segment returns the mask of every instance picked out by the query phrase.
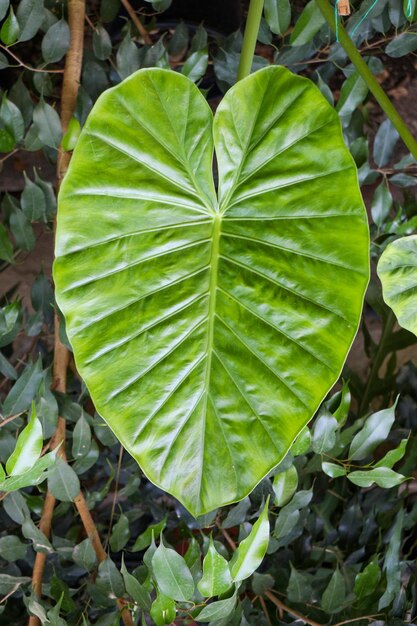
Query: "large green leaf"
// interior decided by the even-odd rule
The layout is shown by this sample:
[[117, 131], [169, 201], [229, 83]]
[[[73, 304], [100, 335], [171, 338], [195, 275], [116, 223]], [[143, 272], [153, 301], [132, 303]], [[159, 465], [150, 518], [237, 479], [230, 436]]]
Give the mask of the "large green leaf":
[[[337, 114], [311, 82], [277, 66], [264, 69], [239, 82], [225, 96], [214, 117], [199, 90], [187, 77], [162, 69], [142, 69], [99, 98], [80, 136], [60, 196], [54, 272], [58, 303], [65, 315], [78, 369], [86, 382], [97, 409], [153, 482], [178, 497], [195, 516], [244, 497], [282, 458], [337, 379], [357, 329], [368, 278], [368, 230], [354, 162], [344, 144]], [[216, 150], [219, 180], [217, 195], [212, 172], [213, 142]]]
[[412, 235], [396, 240], [388, 245], [381, 256], [377, 271], [382, 283], [384, 300], [393, 310], [401, 326], [417, 335], [417, 235]]

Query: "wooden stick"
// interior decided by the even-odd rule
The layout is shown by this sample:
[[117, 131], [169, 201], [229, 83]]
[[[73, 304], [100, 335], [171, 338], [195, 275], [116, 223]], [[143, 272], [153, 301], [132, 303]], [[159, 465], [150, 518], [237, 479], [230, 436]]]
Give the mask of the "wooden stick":
[[146, 45], [152, 45], [152, 41], [150, 36], [148, 32], [141, 22], [129, 1], [130, 0], [121, 0], [121, 2], [125, 8], [138, 31], [142, 37]]

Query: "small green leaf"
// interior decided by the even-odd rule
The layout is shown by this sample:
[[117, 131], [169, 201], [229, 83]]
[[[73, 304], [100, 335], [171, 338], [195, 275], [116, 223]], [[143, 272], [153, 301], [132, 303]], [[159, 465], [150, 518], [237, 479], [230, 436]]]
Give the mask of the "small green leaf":
[[219, 600], [211, 603], [205, 606], [198, 615], [196, 619], [200, 622], [213, 622], [213, 623], [217, 620], [223, 620], [229, 616], [234, 609], [236, 605], [237, 595], [237, 591], [235, 590], [234, 594], [229, 598], [223, 600]]
[[292, 445], [290, 450], [293, 456], [297, 456], [302, 455], [307, 453], [310, 448], [311, 444], [311, 432], [308, 426], [305, 426], [297, 437]]
[[114, 525], [110, 539], [110, 547], [112, 551], [117, 552], [122, 550], [125, 546], [129, 540], [130, 536], [129, 521], [125, 514], [121, 514], [116, 524]]
[[6, 470], [8, 474], [13, 476], [23, 474], [32, 468], [41, 453], [43, 442], [42, 426], [40, 421], [37, 417], [34, 405], [32, 405], [32, 411], [30, 419], [27, 425], [19, 435], [16, 444], [15, 449], [7, 461], [6, 466]]
[[60, 19], [50, 27], [43, 38], [41, 46], [43, 57], [46, 63], [54, 63], [60, 61], [67, 52], [70, 42], [70, 30], [68, 24], [64, 19]]
[[389, 408], [379, 411], [371, 415], [367, 418], [363, 427], [354, 437], [351, 443], [349, 450], [348, 458], [354, 460], [360, 460], [364, 459], [371, 454], [374, 449], [384, 441], [387, 437], [395, 420], [395, 410], [397, 402]]
[[3, 24], [0, 31], [0, 38], [5, 45], [8, 46], [12, 44], [18, 40], [20, 34], [20, 30], [19, 23], [15, 15], [12, 7], [10, 7], [9, 15]]
[[5, 261], [9, 263], [13, 263], [13, 246], [8, 236], [6, 228], [0, 223], [0, 259]]
[[20, 142], [23, 138], [25, 125], [22, 115], [18, 107], [4, 95], [3, 96], [0, 108], [0, 118], [5, 128], [13, 137], [16, 143]]
[[329, 583], [322, 596], [321, 603], [321, 607], [329, 614], [335, 613], [341, 610], [346, 596], [346, 591], [345, 580], [338, 567], [337, 567], [332, 575]]
[[213, 543], [212, 535], [210, 538], [209, 548], [203, 562], [203, 575], [197, 586], [201, 594], [205, 597], [217, 596], [223, 594], [230, 588], [232, 581], [228, 563], [223, 556], [218, 553]]
[[274, 476], [273, 483], [273, 487], [275, 494], [275, 504], [280, 507], [284, 506], [292, 497], [297, 488], [298, 482], [298, 472], [293, 464], [289, 469]]
[[289, 27], [291, 19], [291, 6], [289, 0], [265, 0], [264, 8], [265, 18], [272, 32], [278, 35], [282, 35]]
[[152, 567], [155, 578], [159, 588], [163, 594], [174, 600], [183, 601], [187, 601], [192, 597], [195, 587], [192, 575], [183, 557], [173, 550], [164, 546], [162, 539], [152, 558]]
[[88, 422], [82, 413], [80, 418], [78, 419], [73, 431], [72, 454], [75, 460], [85, 456], [88, 452], [90, 448], [91, 444], [91, 430]]
[[290, 43], [293, 46], [300, 46], [309, 43], [325, 23], [325, 19], [320, 10], [315, 0], [310, 0], [305, 6], [295, 25], [294, 29], [291, 34]]
[[131, 550], [133, 552], [141, 551], [148, 547], [152, 541], [152, 536], [159, 536], [165, 528], [167, 519], [165, 516], [161, 521], [155, 524], [151, 525], [142, 533], [138, 536]]
[[9, 493], [14, 491], [39, 484], [47, 477], [46, 470], [53, 466], [56, 460], [56, 452], [54, 451], [43, 456], [35, 462], [31, 469], [22, 474], [11, 476], [0, 482], [0, 491]]
[[0, 152], [4, 153], [11, 152], [15, 147], [16, 143], [14, 138], [12, 134], [4, 128], [0, 128]]
[[10, 3], [9, 0], [0, 0], [0, 21], [3, 20], [6, 15]]
[[58, 457], [55, 466], [50, 471], [48, 475], [48, 487], [51, 493], [59, 500], [65, 502], [69, 502], [73, 501], [80, 491], [80, 484], [77, 475], [74, 471], [62, 458]]
[[330, 450], [333, 448], [336, 442], [336, 432], [338, 428], [338, 423], [334, 416], [324, 409], [314, 423], [312, 441], [312, 445], [313, 451], [317, 454], [321, 454]]
[[248, 537], [242, 541], [235, 553], [230, 563], [231, 574], [234, 581], [240, 581], [245, 579], [252, 575], [260, 565], [265, 555], [269, 541], [269, 532], [270, 528], [268, 516], [268, 512], [269, 496], [267, 501], [259, 518], [254, 525]]
[[77, 118], [72, 117], [68, 125], [67, 130], [62, 139], [61, 145], [63, 150], [68, 151], [73, 150], [75, 146], [81, 131], [81, 126]]
[[93, 34], [93, 49], [95, 57], [100, 60], [104, 60], [108, 59], [111, 53], [112, 49], [112, 45], [110, 36], [105, 28], [100, 24], [98, 24]]
[[208, 49], [204, 48], [196, 51], [190, 54], [186, 60], [182, 68], [182, 73], [195, 83], [200, 80], [205, 73], [207, 69], [208, 63]]
[[332, 478], [336, 478], [347, 475], [346, 474], [346, 469], [342, 466], [334, 463], [328, 462], [322, 462], [322, 468], [324, 473]]
[[295, 569], [292, 563], [290, 563], [291, 572], [287, 590], [288, 599], [292, 602], [302, 603], [309, 601], [312, 595], [312, 586], [309, 577], [304, 573]]
[[150, 614], [156, 625], [157, 626], [163, 626], [168, 624], [172, 624], [175, 619], [176, 615], [175, 601], [158, 590], [157, 591], [157, 596], [152, 605], [150, 612]]
[[88, 537], [82, 541], [74, 547], [72, 554], [75, 563], [88, 571], [92, 570], [96, 566], [97, 562], [97, 557], [90, 539]]
[[99, 564], [98, 570], [99, 576], [96, 582], [101, 591], [113, 598], [119, 598], [123, 596], [125, 592], [124, 582], [122, 577], [114, 562], [109, 558], [107, 558]]
[[354, 591], [355, 594], [358, 599], [362, 599], [362, 598], [372, 594], [375, 590], [381, 578], [381, 571], [378, 562], [377, 556], [375, 556], [369, 564], [365, 567], [363, 571], [357, 574], [355, 578]]
[[149, 612], [151, 608], [151, 598], [149, 593], [145, 587], [139, 583], [139, 581], [131, 574], [127, 571], [123, 558], [122, 561], [121, 572], [123, 577], [126, 590], [132, 599], [134, 601], [145, 611]]
[[383, 488], [391, 488], [400, 484], [406, 480], [406, 477], [393, 471], [392, 469], [385, 467], [380, 467], [369, 470], [354, 471], [347, 474], [347, 478], [353, 483], [361, 487], [369, 487], [375, 484]]
[[375, 137], [373, 151], [374, 160], [379, 167], [383, 167], [388, 164], [392, 156], [400, 134], [398, 132], [389, 119], [386, 119], [379, 127]]
[[408, 441], [408, 439], [403, 439], [400, 443], [395, 449], [391, 450], [385, 454], [383, 458], [374, 465], [375, 468], [384, 467], [388, 468], [392, 468], [398, 461], [402, 459], [405, 453]]
[[372, 218], [375, 224], [380, 228], [388, 216], [393, 203], [393, 199], [388, 187], [386, 183], [382, 182], [375, 190], [372, 202], [371, 209]]
[[41, 98], [33, 113], [33, 119], [38, 131], [39, 138], [43, 144], [53, 148], [58, 148], [62, 135], [61, 123], [58, 115], [55, 109], [48, 104]]
[[116, 58], [117, 70], [122, 80], [126, 78], [140, 67], [140, 62], [141, 58], [139, 49], [132, 40], [130, 32], [130, 29], [128, 29], [125, 36], [120, 45], [117, 51]]
[[36, 240], [31, 224], [21, 209], [15, 209], [10, 218], [10, 229], [16, 241], [17, 246], [23, 250], [30, 251], [34, 248]]
[[417, 33], [413, 32], [404, 32], [399, 35], [389, 42], [385, 49], [387, 55], [393, 58], [398, 58], [406, 55], [413, 52], [417, 49]]
[[44, 19], [44, 4], [43, 0], [21, 0], [18, 5], [17, 10], [17, 17], [20, 28], [19, 42], [23, 42], [28, 41], [36, 35]]
[[365, 99], [368, 93], [368, 89], [367, 85], [360, 75], [355, 71], [348, 77], [342, 86], [339, 99], [336, 108], [341, 118], [350, 116]]
[[8, 535], [0, 538], [0, 556], [4, 559], [10, 562], [14, 562], [20, 559], [24, 559], [26, 555], [28, 547], [28, 544], [22, 543], [18, 537], [14, 535]]
[[21, 196], [21, 207], [27, 219], [32, 222], [41, 220], [44, 218], [46, 211], [46, 204], [44, 194], [42, 190], [39, 186], [29, 179], [24, 171], [25, 186]]

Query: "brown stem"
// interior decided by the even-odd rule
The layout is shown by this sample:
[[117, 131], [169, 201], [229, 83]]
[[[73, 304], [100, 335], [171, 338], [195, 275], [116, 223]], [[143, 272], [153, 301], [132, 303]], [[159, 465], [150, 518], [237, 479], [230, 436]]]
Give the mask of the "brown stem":
[[121, 2], [125, 8], [138, 31], [142, 37], [146, 45], [152, 45], [152, 41], [148, 32], [141, 22], [129, 1], [130, 0], [121, 0]]
[[38, 68], [34, 68], [26, 64], [17, 56], [11, 51], [9, 47], [0, 44], [0, 48], [7, 52], [18, 64], [21, 67], [30, 71], [40, 73], [49, 73], [62, 74], [65, 70], [60, 69], [58, 70], [49, 70]]
[[270, 590], [265, 591], [265, 596], [280, 610], [302, 621], [310, 626], [323, 626], [323, 625], [301, 614], [297, 611], [286, 605], [280, 600], [274, 596]]

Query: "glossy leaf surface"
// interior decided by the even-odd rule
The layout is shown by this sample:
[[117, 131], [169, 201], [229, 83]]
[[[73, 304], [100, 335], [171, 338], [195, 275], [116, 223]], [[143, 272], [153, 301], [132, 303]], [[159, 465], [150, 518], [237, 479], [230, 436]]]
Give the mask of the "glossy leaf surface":
[[[244, 497], [282, 458], [338, 377], [357, 329], [368, 272], [368, 230], [355, 167], [344, 144], [338, 116], [311, 82], [275, 65], [255, 73], [230, 89], [214, 116], [196, 86], [183, 75], [160, 69], [141, 70], [99, 98], [80, 136], [61, 192], [54, 273], [60, 309], [64, 312], [79, 371], [85, 380], [99, 412], [152, 481], [179, 498], [195, 516]], [[216, 195], [212, 171], [213, 144], [216, 150], [220, 181]]]
[[411, 235], [394, 241], [388, 245], [381, 256], [378, 266], [378, 274], [382, 283], [384, 300], [393, 310], [401, 326], [417, 335], [417, 235]]

